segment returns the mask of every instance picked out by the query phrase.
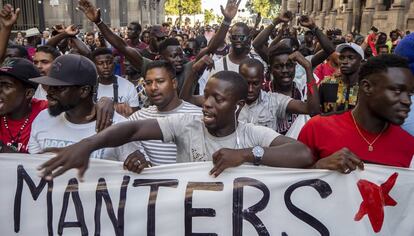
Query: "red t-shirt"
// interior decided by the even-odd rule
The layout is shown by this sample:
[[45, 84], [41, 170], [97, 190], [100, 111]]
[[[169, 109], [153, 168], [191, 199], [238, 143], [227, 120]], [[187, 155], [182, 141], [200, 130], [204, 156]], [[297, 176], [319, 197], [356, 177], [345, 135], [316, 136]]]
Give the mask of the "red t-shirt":
[[[21, 153], [28, 153], [28, 148], [27, 146], [29, 141], [31, 130], [31, 126], [33, 121], [41, 111], [47, 108], [48, 104], [46, 100], [42, 100], [32, 99], [31, 107], [32, 105], [31, 113], [29, 116], [29, 120], [28, 122], [22, 131], [19, 139], [18, 140], [18, 151]], [[16, 138], [18, 134], [26, 119], [26, 117], [19, 120], [15, 120], [7, 119], [7, 123], [9, 128], [10, 132], [6, 128], [4, 122], [4, 117], [1, 117], [0, 122], [0, 140], [9, 146], [12, 144], [12, 137], [9, 136], [11, 131], [12, 136]]]
[[336, 69], [332, 67], [329, 63], [324, 63], [319, 65], [315, 68], [314, 73], [319, 79], [318, 84], [322, 81], [323, 81], [324, 78], [328, 76], [332, 76], [336, 70]]
[[[316, 116], [306, 123], [299, 135], [298, 140], [304, 143], [311, 149], [316, 160], [327, 157], [345, 147], [358, 156], [362, 160], [368, 163], [373, 163], [391, 166], [402, 167], [409, 167], [414, 153], [414, 137], [409, 134], [399, 126], [391, 125], [384, 132], [373, 145], [373, 152], [368, 151], [368, 145], [360, 135], [357, 130], [353, 121], [350, 110], [342, 114], [327, 116]], [[368, 141], [372, 142], [378, 135], [370, 133], [360, 127], [361, 132]]]

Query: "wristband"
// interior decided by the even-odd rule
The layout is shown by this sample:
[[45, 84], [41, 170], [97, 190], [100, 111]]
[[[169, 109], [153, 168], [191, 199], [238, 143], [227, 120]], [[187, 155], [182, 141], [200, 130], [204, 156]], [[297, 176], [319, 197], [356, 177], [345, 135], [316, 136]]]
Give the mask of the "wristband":
[[312, 30], [311, 28], [311, 32], [315, 35], [316, 35], [316, 31], [319, 29], [316, 25]]
[[312, 81], [306, 84], [307, 86], [308, 92], [311, 96], [312, 95], [314, 94], [313, 85], [316, 85], [316, 81], [313, 79]]
[[103, 20], [101, 18], [96, 24], [96, 22], [94, 23], [98, 26], [103, 23]]
[[224, 21], [223, 19], [222, 24], [226, 26], [230, 26], [231, 24], [231, 20], [230, 22], [225, 20]]

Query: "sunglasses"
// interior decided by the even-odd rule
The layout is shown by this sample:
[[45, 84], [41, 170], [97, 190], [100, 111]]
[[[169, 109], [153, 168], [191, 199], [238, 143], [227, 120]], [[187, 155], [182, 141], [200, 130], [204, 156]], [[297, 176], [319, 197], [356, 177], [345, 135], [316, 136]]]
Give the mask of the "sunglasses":
[[231, 37], [230, 37], [232, 41], [247, 41], [249, 37], [245, 35], [231, 35]]

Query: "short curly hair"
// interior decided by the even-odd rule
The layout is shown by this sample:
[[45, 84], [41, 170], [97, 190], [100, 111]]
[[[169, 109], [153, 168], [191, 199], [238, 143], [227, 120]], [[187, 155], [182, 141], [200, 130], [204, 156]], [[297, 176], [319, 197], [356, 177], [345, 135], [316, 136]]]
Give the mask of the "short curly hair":
[[363, 80], [364, 79], [373, 74], [375, 74], [387, 72], [388, 68], [403, 68], [410, 69], [409, 66], [408, 60], [406, 58], [393, 54], [385, 54], [375, 57], [371, 57], [364, 63], [362, 65], [360, 69], [359, 76], [359, 81]]

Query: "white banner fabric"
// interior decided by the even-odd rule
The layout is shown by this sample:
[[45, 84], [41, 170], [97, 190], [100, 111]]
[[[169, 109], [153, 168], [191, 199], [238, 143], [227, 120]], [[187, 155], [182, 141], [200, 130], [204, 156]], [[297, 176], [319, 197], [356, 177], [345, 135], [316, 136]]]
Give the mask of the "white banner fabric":
[[307, 170], [261, 167], [246, 165], [225, 170], [217, 179], [208, 175], [209, 171], [212, 167], [212, 162], [169, 165], [151, 168], [138, 175], [122, 169], [122, 163], [96, 160], [92, 160], [83, 183], [76, 180], [77, 170], [72, 170], [50, 182], [39, 179], [36, 168], [47, 159], [43, 156], [34, 155], [2, 154], [0, 158], [0, 182], [1, 186], [0, 201], [0, 235], [146, 235], [169, 236], [194, 235], [250, 236], [259, 235], [387, 235], [410, 236], [414, 235], [414, 170], [371, 165], [366, 165], [365, 171], [356, 171], [347, 175], [325, 170]]

